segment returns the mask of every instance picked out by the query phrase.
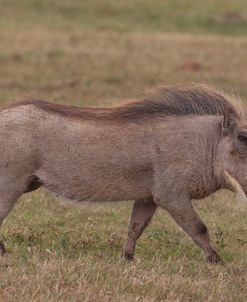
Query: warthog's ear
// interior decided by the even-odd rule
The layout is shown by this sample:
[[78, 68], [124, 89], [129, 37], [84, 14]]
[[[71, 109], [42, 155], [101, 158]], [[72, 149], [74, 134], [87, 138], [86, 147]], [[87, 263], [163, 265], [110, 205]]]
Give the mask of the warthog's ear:
[[233, 131], [236, 126], [237, 122], [237, 121], [239, 118], [236, 113], [232, 108], [229, 107], [224, 109], [223, 118], [223, 129], [229, 133]]

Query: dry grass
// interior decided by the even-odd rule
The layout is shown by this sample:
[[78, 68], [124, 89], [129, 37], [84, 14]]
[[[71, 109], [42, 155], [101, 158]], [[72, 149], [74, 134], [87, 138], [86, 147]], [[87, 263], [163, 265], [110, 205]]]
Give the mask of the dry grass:
[[[2, 16], [0, 24], [0, 104], [6, 104], [22, 98], [44, 98], [57, 102], [81, 105], [107, 105], [129, 98], [140, 97], [143, 91], [158, 83], [178, 83], [205, 82], [227, 91], [239, 93], [243, 98], [247, 96], [246, 54], [247, 38], [243, 35], [239, 37], [212, 35], [198, 35], [181, 32], [201, 32], [245, 33], [246, 29], [242, 23], [224, 26], [200, 22], [196, 17], [200, 11], [206, 21], [211, 15], [233, 10], [240, 12], [246, 7], [245, 1], [220, 1], [224, 5], [216, 5], [214, 1], [209, 1], [207, 10], [197, 1], [192, 1], [191, 8], [183, 14], [178, 10], [184, 7], [176, 1], [158, 1], [149, 15], [150, 2], [142, 0], [136, 2], [96, 1], [94, 6], [87, 1], [62, 1], [48, 5], [48, 1], [19, 1], [2, 1], [0, 5]], [[129, 264], [122, 260], [121, 251], [126, 235], [131, 204], [83, 206], [68, 205], [39, 189], [36, 193], [25, 195], [4, 223], [3, 234], [9, 254], [0, 261], [0, 301], [246, 301], [247, 259], [246, 219], [247, 207], [238, 205], [230, 194], [220, 193], [196, 206], [210, 230], [214, 244], [227, 264], [223, 267], [206, 265], [200, 251], [188, 237], [181, 231], [164, 211], [159, 211], [138, 244], [135, 263]], [[84, 18], [77, 12], [79, 3], [84, 7]], [[163, 8], [167, 16], [173, 12], [173, 18], [162, 19]], [[127, 13], [131, 13], [132, 23], [128, 23]], [[161, 32], [168, 30], [181, 31], [177, 33]], [[137, 12], [141, 4], [144, 10]], [[186, 24], [184, 29], [180, 24]]]
[[23, 198], [6, 221], [3, 234], [7, 244], [9, 255], [1, 259], [0, 266], [1, 277], [0, 292], [5, 301], [24, 301], [246, 301], [247, 295], [245, 286], [247, 277], [246, 268], [247, 261], [246, 216], [247, 206], [236, 204], [230, 194], [220, 193], [196, 206], [202, 217], [209, 226], [214, 244], [225, 261], [226, 266], [212, 266], [205, 263], [200, 251], [177, 226], [166, 213], [160, 210], [155, 216], [153, 221], [139, 242], [136, 255], [136, 260], [132, 263], [126, 263], [121, 257], [121, 248], [126, 236], [126, 229], [130, 207], [129, 203], [116, 206], [109, 206], [80, 207], [76, 205], [67, 205], [56, 200], [50, 195], [41, 190]]

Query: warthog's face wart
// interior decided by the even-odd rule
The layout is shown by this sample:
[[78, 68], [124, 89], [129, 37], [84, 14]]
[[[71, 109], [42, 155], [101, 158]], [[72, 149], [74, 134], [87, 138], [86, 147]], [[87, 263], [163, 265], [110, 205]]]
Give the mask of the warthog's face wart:
[[224, 115], [223, 124], [222, 139], [219, 143], [218, 154], [219, 158], [221, 157], [222, 161], [222, 165], [221, 170], [223, 168], [228, 176], [227, 185], [231, 190], [234, 186], [234, 191], [240, 194], [239, 190], [243, 190], [246, 196], [247, 194], [247, 121], [245, 121], [236, 116], [232, 112], [228, 110]]

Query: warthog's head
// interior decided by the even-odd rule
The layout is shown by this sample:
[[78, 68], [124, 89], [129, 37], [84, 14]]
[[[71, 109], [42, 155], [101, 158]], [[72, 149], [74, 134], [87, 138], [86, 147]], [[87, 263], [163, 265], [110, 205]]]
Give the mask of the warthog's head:
[[221, 164], [219, 166], [225, 187], [232, 190], [237, 193], [240, 198], [246, 199], [247, 191], [247, 121], [239, 116], [233, 109], [227, 108], [224, 113], [222, 125], [222, 132], [221, 138], [218, 145], [218, 149], [217, 162]]

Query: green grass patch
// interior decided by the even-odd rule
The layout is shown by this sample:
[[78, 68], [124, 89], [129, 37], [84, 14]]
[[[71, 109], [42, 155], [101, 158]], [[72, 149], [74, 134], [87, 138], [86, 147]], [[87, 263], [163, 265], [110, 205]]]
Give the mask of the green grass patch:
[[87, 0], [83, 1], [70, 0], [54, 1], [45, 0], [41, 1], [33, 0], [18, 1], [14, 0], [7, 1], [5, 0], [0, 2], [0, 30], [5, 28], [20, 29], [27, 29], [31, 27], [38, 28], [47, 28], [55, 30], [73, 30], [88, 29], [121, 31], [144, 31], [183, 32], [206, 33], [220, 33], [236, 35], [241, 35], [246, 34], [247, 30], [247, 5], [245, 1], [241, 0], [235, 1], [223, 0], [216, 2], [212, 0], [204, 2], [193, 0], [188, 1], [172, 0], [163, 1], [161, 0], [150, 1], [144, 0], [128, 1], [99, 0], [91, 1]]

